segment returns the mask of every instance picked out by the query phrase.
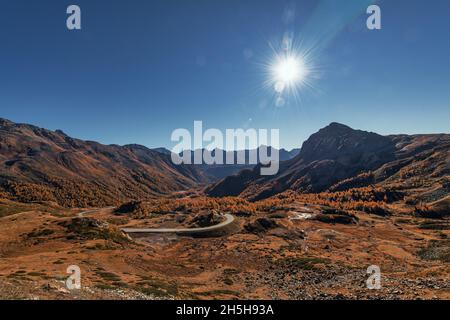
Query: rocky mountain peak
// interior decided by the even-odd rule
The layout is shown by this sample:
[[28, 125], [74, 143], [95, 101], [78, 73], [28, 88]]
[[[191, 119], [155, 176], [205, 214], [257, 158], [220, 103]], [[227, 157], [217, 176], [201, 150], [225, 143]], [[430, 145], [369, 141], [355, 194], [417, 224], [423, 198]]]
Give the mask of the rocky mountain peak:
[[374, 133], [360, 130], [353, 129], [345, 125], [334, 122], [329, 125], [321, 129], [316, 133], [311, 135], [309, 139], [305, 141], [300, 152], [300, 157], [304, 160], [308, 161], [323, 160], [345, 160], [350, 157], [353, 161], [356, 159], [369, 158], [374, 154], [379, 154], [385, 151], [393, 152], [394, 146], [390, 138]]

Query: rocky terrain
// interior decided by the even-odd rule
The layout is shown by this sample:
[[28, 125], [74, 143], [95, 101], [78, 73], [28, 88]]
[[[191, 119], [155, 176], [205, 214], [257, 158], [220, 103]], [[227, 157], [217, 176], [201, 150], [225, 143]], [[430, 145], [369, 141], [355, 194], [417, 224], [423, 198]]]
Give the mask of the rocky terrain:
[[[423, 218], [405, 214], [383, 217], [358, 211], [341, 211], [317, 204], [305, 203], [290, 199], [273, 206], [270, 202], [255, 202], [254, 212], [243, 203], [234, 207], [237, 218], [235, 228], [224, 236], [204, 238], [181, 237], [174, 235], [150, 235], [133, 239], [119, 230], [125, 226], [164, 226], [180, 215], [195, 222], [197, 214], [189, 211], [201, 211], [208, 207], [202, 199], [172, 199], [178, 205], [183, 201], [186, 206], [170, 213], [161, 213], [149, 205], [149, 216], [134, 218], [130, 215], [106, 209], [79, 217], [79, 210], [38, 207], [21, 213], [9, 214], [0, 219], [0, 297], [10, 299], [287, 299], [450, 299], [449, 220]], [[70, 290], [65, 286], [66, 270], [69, 265], [80, 266], [82, 286], [80, 290]], [[377, 265], [381, 270], [381, 288], [373, 291], [367, 287], [367, 267]], [[230, 203], [218, 203], [223, 210]], [[18, 205], [9, 201], [8, 206]]]
[[[2, 120], [0, 126], [0, 298], [7, 299], [450, 299], [450, 224], [449, 135], [383, 136], [353, 129], [334, 123], [311, 136], [294, 158], [281, 162], [279, 175], [260, 178], [258, 168], [243, 171], [204, 188], [211, 177], [197, 166], [172, 166], [169, 154], [135, 145], [111, 146], [71, 138], [60, 131], [56, 132]], [[176, 233], [142, 234], [138, 237], [124, 231], [136, 228], [199, 228], [213, 226], [223, 221], [223, 214], [234, 216], [232, 223], [219, 234], [181, 236]], [[66, 287], [67, 267], [77, 265], [81, 271], [81, 289], [72, 290]], [[378, 266], [381, 272], [381, 288], [372, 290], [367, 285], [369, 266]]]
[[251, 170], [245, 170], [236, 175], [228, 177], [209, 187], [206, 192], [211, 196], [235, 196], [239, 195], [251, 200], [263, 199], [288, 190], [305, 193], [316, 193], [326, 191], [343, 191], [348, 189], [373, 185], [394, 188], [413, 194], [417, 201], [429, 202], [442, 200], [449, 194], [450, 158], [450, 134], [420, 135], [404, 135], [382, 136], [377, 134], [354, 129], [338, 123], [332, 123], [311, 136], [303, 145], [300, 152], [295, 158], [280, 163], [280, 172], [274, 176], [260, 176], [258, 167]]

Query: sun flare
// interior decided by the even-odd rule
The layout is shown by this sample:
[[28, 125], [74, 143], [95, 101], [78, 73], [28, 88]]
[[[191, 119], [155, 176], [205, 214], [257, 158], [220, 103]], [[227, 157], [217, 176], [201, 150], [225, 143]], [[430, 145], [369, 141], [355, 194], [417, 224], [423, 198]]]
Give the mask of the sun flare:
[[267, 79], [266, 77], [265, 86], [271, 89], [275, 94], [274, 98], [275, 105], [279, 107], [284, 105], [290, 101], [300, 102], [301, 98], [301, 92], [305, 89], [314, 89], [312, 82], [315, 78], [317, 71], [313, 66], [311, 58], [311, 55], [300, 50], [290, 49], [292, 50], [277, 50], [266, 65]]
[[295, 86], [303, 81], [307, 75], [307, 71], [304, 60], [300, 57], [297, 57], [292, 55], [288, 55], [277, 59], [277, 60], [272, 67], [272, 74], [275, 85], [275, 91], [280, 92], [287, 88], [291, 88]]
[[264, 82], [262, 84], [262, 89], [267, 90], [272, 94], [273, 104], [277, 107], [282, 107], [286, 105], [299, 105], [303, 103], [305, 97], [309, 94], [317, 94], [321, 92], [315, 83], [321, 78], [322, 68], [317, 63], [320, 57], [320, 53], [317, 47], [302, 38], [296, 37], [292, 34], [286, 34], [280, 41], [268, 42], [269, 47], [271, 50], [262, 60], [260, 65], [265, 76]]

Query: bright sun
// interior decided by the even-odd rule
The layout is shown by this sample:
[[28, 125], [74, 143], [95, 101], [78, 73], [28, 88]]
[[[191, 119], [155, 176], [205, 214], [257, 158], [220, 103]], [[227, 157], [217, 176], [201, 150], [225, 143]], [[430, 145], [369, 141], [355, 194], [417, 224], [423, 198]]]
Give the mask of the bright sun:
[[276, 62], [272, 66], [271, 71], [274, 83], [274, 87], [276, 91], [280, 93], [286, 89], [293, 89], [302, 83], [307, 75], [307, 69], [304, 60], [300, 57], [292, 55], [285, 55], [278, 58]]
[[316, 62], [318, 58], [315, 48], [307, 46], [302, 39], [296, 38], [292, 35], [285, 35], [280, 43], [273, 44], [269, 41], [269, 46], [272, 51], [260, 65], [264, 68], [265, 78], [263, 85], [263, 89], [269, 89], [272, 93], [273, 102], [276, 107], [282, 107], [288, 104], [298, 104], [302, 103], [303, 96], [303, 91], [311, 91], [318, 92], [315, 83], [320, 77], [320, 70], [317, 66]]

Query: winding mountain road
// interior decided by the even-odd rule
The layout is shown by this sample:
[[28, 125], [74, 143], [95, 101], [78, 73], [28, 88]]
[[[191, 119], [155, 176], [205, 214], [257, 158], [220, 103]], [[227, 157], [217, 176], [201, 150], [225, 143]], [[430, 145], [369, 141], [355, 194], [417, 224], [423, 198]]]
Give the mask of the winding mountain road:
[[[209, 233], [217, 231], [220, 231], [235, 221], [235, 217], [230, 214], [225, 214], [222, 216], [226, 219], [224, 221], [216, 225], [206, 227], [198, 228], [121, 228], [122, 231], [128, 234], [166, 234], [189, 235]], [[113, 207], [105, 207], [107, 208], [92, 209], [78, 213], [78, 217], [83, 217], [87, 214], [92, 214], [102, 210], [110, 210], [115, 208]]]
[[78, 213], [78, 217], [83, 217], [87, 214], [91, 214], [96, 213], [102, 210], [111, 210], [116, 208], [112, 206], [110, 207], [108, 207], [96, 209], [92, 209], [81, 212]]
[[219, 231], [232, 223], [236, 219], [230, 214], [224, 214], [225, 220], [222, 222], [216, 225], [200, 228], [122, 228], [121, 230], [129, 234], [149, 234], [174, 233], [179, 235], [183, 235], [198, 234], [207, 233], [215, 231]]

